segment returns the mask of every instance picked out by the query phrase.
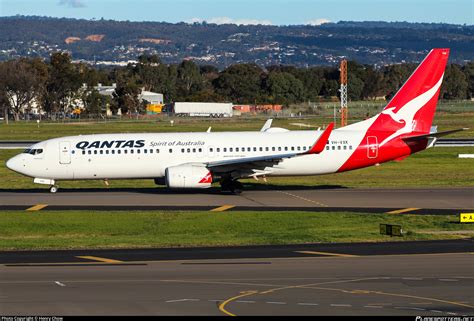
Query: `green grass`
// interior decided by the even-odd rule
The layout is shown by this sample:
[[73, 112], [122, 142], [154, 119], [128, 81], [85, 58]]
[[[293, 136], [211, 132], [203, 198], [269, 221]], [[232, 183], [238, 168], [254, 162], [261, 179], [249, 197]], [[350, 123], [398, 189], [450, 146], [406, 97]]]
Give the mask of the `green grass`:
[[[308, 177], [268, 177], [268, 184], [261, 181], [257, 182], [252, 179], [243, 180], [247, 190], [278, 188], [284, 186], [288, 187], [295, 186], [318, 186], [325, 185], [351, 187], [441, 187], [464, 186], [474, 186], [474, 160], [457, 158], [459, 153], [474, 153], [474, 147], [436, 147], [411, 156], [400, 162], [391, 162], [368, 168], [342, 173]], [[0, 189], [19, 189], [48, 188], [48, 186], [33, 184], [32, 179], [8, 170], [5, 166], [5, 160], [21, 152], [17, 150], [0, 150]], [[68, 181], [59, 183], [61, 188], [158, 188], [152, 180], [115, 180], [109, 182], [111, 187], [106, 187], [102, 181]]]
[[[462, 233], [446, 234], [431, 234], [422, 231], [474, 230], [474, 224], [458, 224], [458, 215], [399, 215], [377, 214], [293, 212], [175, 212], [153, 211], [114, 212], [70, 211], [59, 212], [53, 211], [26, 212], [20, 211], [2, 211], [0, 215], [0, 250], [97, 248], [227, 246], [269, 244], [285, 244], [323, 242], [395, 241], [457, 238], [463, 237]], [[401, 224], [406, 236], [401, 238], [379, 235], [379, 223]]]

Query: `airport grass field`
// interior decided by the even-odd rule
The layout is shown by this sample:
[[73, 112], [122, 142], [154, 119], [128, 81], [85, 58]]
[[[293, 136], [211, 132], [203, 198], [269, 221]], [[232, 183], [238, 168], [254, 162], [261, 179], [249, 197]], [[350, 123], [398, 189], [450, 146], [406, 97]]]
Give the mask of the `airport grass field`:
[[[339, 213], [283, 212], [180, 212], [146, 211], [122, 212], [68, 211], [62, 212], [52, 211], [30, 212], [6, 211], [0, 214], [0, 250], [47, 249], [114, 248], [178, 247], [197, 246], [227, 246], [277, 244], [297, 244], [321, 242], [344, 242], [387, 241], [448, 239], [473, 236], [474, 225], [458, 224], [458, 215], [407, 215]], [[405, 234], [402, 238], [379, 235], [379, 223], [401, 224]]]

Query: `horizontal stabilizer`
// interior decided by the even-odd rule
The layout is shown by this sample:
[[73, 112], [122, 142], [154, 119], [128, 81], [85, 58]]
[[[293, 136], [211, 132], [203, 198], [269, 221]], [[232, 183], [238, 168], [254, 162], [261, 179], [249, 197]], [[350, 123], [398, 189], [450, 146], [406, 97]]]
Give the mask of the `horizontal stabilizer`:
[[458, 129], [440, 132], [426, 134], [420, 135], [410, 136], [401, 138], [405, 141], [414, 141], [432, 138], [437, 138], [441, 137], [454, 133], [466, 130], [468, 130], [468, 128], [460, 128], [462, 129]]

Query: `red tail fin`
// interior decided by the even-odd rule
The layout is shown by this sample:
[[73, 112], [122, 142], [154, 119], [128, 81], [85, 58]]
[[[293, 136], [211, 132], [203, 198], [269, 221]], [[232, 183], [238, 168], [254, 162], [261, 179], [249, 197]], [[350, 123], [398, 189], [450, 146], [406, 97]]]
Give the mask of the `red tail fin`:
[[380, 146], [394, 138], [408, 133], [421, 134], [425, 134], [429, 133], [434, 115], [441, 85], [445, 69], [449, 54], [449, 49], [433, 49], [417, 68], [384, 109], [377, 119], [369, 129], [388, 133], [380, 141]]

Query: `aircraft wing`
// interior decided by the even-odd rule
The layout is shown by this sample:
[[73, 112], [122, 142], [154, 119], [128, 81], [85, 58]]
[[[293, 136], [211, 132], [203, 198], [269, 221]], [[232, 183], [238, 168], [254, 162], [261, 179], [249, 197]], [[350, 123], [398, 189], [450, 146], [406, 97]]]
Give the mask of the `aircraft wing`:
[[322, 153], [328, 141], [330, 135], [334, 127], [334, 123], [331, 123], [318, 138], [313, 145], [308, 151], [301, 153], [284, 153], [253, 157], [246, 157], [210, 162], [205, 164], [207, 168], [216, 173], [226, 173], [234, 171], [243, 171], [255, 169], [259, 170], [276, 165], [285, 159], [305, 155]]

